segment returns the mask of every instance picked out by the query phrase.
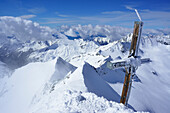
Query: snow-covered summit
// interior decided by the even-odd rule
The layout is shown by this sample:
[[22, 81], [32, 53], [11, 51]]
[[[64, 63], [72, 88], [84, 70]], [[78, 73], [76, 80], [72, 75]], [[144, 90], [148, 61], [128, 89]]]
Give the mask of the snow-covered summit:
[[144, 30], [139, 51], [139, 55], [143, 58], [150, 58], [152, 62], [143, 65], [139, 67], [133, 80], [131, 95], [130, 95], [128, 108], [119, 103], [122, 88], [125, 74], [125, 69], [123, 68], [111, 70], [106, 67], [106, 61], [118, 61], [127, 59], [129, 52], [132, 35], [133, 30], [125, 28], [105, 25], [102, 26], [98, 25], [94, 26], [90, 25], [62, 26], [58, 29], [52, 29], [48, 27], [43, 27], [36, 23], [17, 17], [0, 17], [0, 44], [0, 112], [7, 113], [38, 113], [49, 112], [51, 113], [60, 112], [124, 112], [145, 111], [153, 113], [160, 113], [158, 112], [168, 113], [169, 105], [169, 88], [170, 86], [168, 80], [170, 79], [169, 74], [170, 46], [169, 39], [170, 39], [168, 30]]

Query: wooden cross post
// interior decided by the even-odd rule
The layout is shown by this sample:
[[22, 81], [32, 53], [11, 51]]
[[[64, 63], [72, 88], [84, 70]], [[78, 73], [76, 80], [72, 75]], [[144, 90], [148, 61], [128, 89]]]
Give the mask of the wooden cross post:
[[[137, 58], [138, 56], [139, 43], [140, 43], [141, 34], [143, 23], [144, 22], [139, 21], [135, 21], [133, 34], [132, 38], [131, 45], [129, 53], [129, 56], [127, 57], [132, 57]], [[122, 103], [126, 105], [127, 105], [128, 99], [130, 94], [132, 82], [132, 78], [134, 75], [136, 70], [135, 67], [131, 66], [126, 68], [125, 67], [126, 71], [124, 82], [122, 93], [120, 103]]]
[[[113, 63], [111, 62], [107, 62], [107, 67], [111, 69], [119, 68], [121, 67], [125, 67], [126, 72], [124, 81], [123, 88], [121, 96], [120, 103], [122, 103], [126, 105], [127, 105], [132, 83], [132, 79], [135, 74], [137, 67], [126, 61], [121, 61], [123, 62], [117, 62]], [[141, 64], [145, 63], [150, 62], [150, 59], [149, 58], [141, 59], [140, 58], [138, 55], [139, 46], [140, 42], [142, 29], [143, 23], [142, 21], [135, 21], [133, 34], [132, 38], [131, 45], [128, 58], [133, 58], [136, 60], [134, 61], [139, 60], [140, 60]]]

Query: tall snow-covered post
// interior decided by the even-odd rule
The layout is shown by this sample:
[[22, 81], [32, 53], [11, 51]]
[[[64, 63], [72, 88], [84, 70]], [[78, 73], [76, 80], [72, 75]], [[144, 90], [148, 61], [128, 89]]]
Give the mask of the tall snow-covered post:
[[113, 62], [107, 62], [107, 67], [111, 69], [119, 68], [124, 67], [125, 67], [126, 72], [123, 86], [120, 102], [121, 103], [125, 104], [127, 107], [128, 101], [130, 94], [132, 83], [133, 76], [135, 75], [137, 69], [140, 64], [142, 64], [147, 63], [152, 61], [148, 58], [142, 59], [138, 56], [139, 47], [141, 38], [142, 29], [143, 25], [143, 23], [137, 10], [135, 8], [135, 11], [140, 21], [135, 21], [134, 25], [134, 29], [132, 38], [131, 45], [128, 58], [129, 58], [130, 62], [129, 61]]
[[[143, 23], [142, 21], [135, 21], [134, 25], [134, 29], [132, 38], [131, 45], [129, 53], [129, 56], [128, 57], [138, 58], [138, 53], [139, 47], [141, 36], [142, 29]], [[122, 93], [120, 103], [122, 103], [126, 105], [127, 105], [131, 89], [132, 81], [132, 79], [136, 71], [136, 67], [131, 65], [130, 66], [126, 68], [126, 72], [124, 82]]]

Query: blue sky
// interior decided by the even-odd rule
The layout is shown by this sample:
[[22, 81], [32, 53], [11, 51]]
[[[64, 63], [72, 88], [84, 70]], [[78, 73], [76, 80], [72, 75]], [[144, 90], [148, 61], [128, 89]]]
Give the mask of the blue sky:
[[20, 17], [34, 21], [46, 26], [55, 27], [62, 25], [90, 24], [109, 25], [127, 27], [133, 27], [133, 22], [138, 19], [134, 11], [134, 9], [138, 9], [139, 12], [143, 21], [144, 21], [144, 27], [147, 28], [153, 28], [157, 29], [162, 28], [170, 28], [170, 0], [0, 0], [0, 16], [11, 16]]

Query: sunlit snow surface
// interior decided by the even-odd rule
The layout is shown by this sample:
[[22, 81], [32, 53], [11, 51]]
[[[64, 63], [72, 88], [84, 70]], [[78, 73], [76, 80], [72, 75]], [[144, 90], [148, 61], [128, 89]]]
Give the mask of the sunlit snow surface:
[[[132, 30], [119, 27], [92, 25], [80, 26], [82, 25], [67, 27], [69, 26], [62, 26], [57, 30], [46, 27], [43, 27], [36, 23], [19, 18], [9, 17], [0, 17], [0, 99], [0, 113], [43, 113], [74, 112], [97, 112], [130, 113], [136, 111], [144, 111], [154, 113], [168, 113], [170, 105], [169, 103], [170, 87], [170, 69], [169, 71], [170, 63], [170, 34], [168, 30], [144, 30], [143, 36], [140, 47], [139, 54], [142, 58], [150, 58], [152, 62], [147, 64], [143, 64], [139, 67], [133, 80], [131, 94], [129, 100], [128, 108], [121, 104], [119, 102], [124, 80], [125, 72], [124, 68], [113, 70], [106, 68], [106, 62], [111, 60], [115, 61], [126, 60], [128, 55], [132, 34], [127, 34], [133, 31]], [[101, 46], [99, 42], [95, 42], [94, 38], [104, 37], [112, 40], [109, 44]], [[73, 38], [70, 40], [66, 38]]]

